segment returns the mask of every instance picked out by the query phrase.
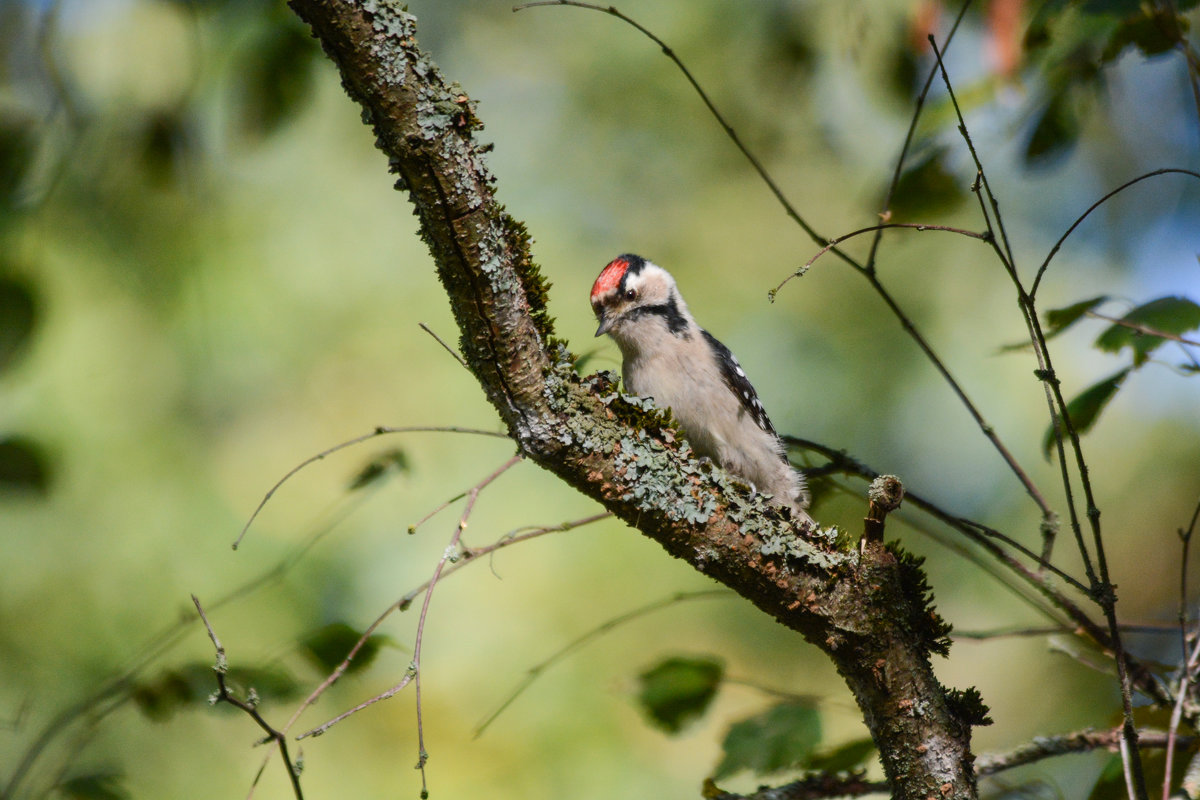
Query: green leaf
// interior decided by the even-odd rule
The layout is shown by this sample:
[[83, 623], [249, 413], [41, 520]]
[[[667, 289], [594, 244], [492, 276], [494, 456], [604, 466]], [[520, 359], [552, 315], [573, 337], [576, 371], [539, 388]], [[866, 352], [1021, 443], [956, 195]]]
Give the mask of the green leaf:
[[1038, 168], [1052, 166], [1067, 156], [1076, 146], [1080, 133], [1081, 123], [1066, 91], [1060, 91], [1053, 95], [1038, 115], [1024, 150], [1024, 159], [1027, 167]]
[[[1046, 340], [1050, 340], [1070, 327], [1087, 313], [1097, 306], [1107, 301], [1109, 297], [1105, 295], [1081, 301], [1066, 307], [1047, 311], [1044, 315], [1045, 325], [1043, 331]], [[1006, 345], [999, 349], [1003, 352], [1019, 350], [1031, 347], [1030, 340]]]
[[399, 448], [384, 451], [369, 462], [353, 477], [349, 486], [349, 491], [356, 491], [374, 483], [384, 477], [388, 472], [407, 473], [410, 467], [406, 454]]
[[0, 206], [11, 206], [17, 198], [33, 163], [38, 141], [36, 133], [36, 123], [33, 117], [9, 109], [0, 114]]
[[1162, 10], [1155, 10], [1152, 15], [1139, 13], [1125, 20], [1114, 30], [1105, 47], [1101, 57], [1106, 62], [1113, 61], [1120, 56], [1129, 45], [1135, 45], [1143, 56], [1151, 57], [1172, 51], [1184, 39], [1189, 26], [1187, 19], [1173, 12]]
[[894, 42], [884, 56], [886, 60], [885, 85], [897, 99], [903, 102], [910, 102], [914, 95], [918, 84], [918, 76], [920, 64], [919, 59], [920, 50], [912, 45], [909, 38], [899, 34], [892, 41]]
[[297, 697], [300, 693], [300, 687], [296, 680], [286, 671], [277, 667], [231, 667], [226, 674], [227, 686], [244, 696], [252, 689], [262, 698], [267, 698], [278, 701], [285, 701]]
[[240, 113], [242, 127], [246, 132], [256, 136], [270, 135], [280, 129], [296, 115], [311, 92], [314, 61], [319, 52], [307, 29], [297, 21], [282, 21], [267, 27], [257, 41], [250, 45], [250, 53], [240, 70], [243, 90]]
[[10, 436], [0, 440], [0, 490], [33, 493], [44, 495], [49, 487], [50, 479], [46, 456], [42, 448], [34, 441], [22, 436]]
[[673, 657], [665, 660], [640, 675], [641, 688], [638, 699], [645, 713], [655, 725], [670, 733], [677, 733], [687, 724], [703, 714], [713, 699], [724, 675], [723, 663], [716, 659]]
[[1104, 295], [1081, 301], [1066, 307], [1047, 311], [1044, 317], [1047, 325], [1046, 338], [1048, 339], [1061, 333], [1080, 319], [1088, 312], [1109, 299], [1108, 295]]
[[[1122, 317], [1122, 322], [1173, 335], [1180, 335], [1200, 327], [1200, 305], [1186, 298], [1168, 296], [1151, 301], [1132, 310]], [[1134, 366], [1139, 367], [1147, 361], [1151, 352], [1168, 341], [1162, 337], [1144, 333], [1127, 325], [1113, 324], [1098, 337], [1095, 344], [1099, 349], [1109, 352], [1118, 352], [1127, 345], [1133, 350]]]
[[[164, 670], [152, 679], [140, 682], [131, 690], [131, 698], [143, 715], [155, 722], [169, 721], [178, 711], [206, 707], [208, 700], [219, 688], [212, 663], [193, 662]], [[251, 687], [261, 697], [281, 701], [293, 698], [299, 694], [299, 685], [288, 673], [276, 668], [233, 667], [226, 674], [227, 685], [233, 693], [244, 698]]]
[[871, 737], [848, 742], [831, 751], [815, 755], [804, 765], [806, 769], [829, 773], [850, 772], [862, 766], [864, 762], [876, 752], [876, 746]]
[[22, 352], [27, 349], [37, 316], [37, 308], [32, 287], [23, 281], [8, 277], [0, 277], [0, 371], [6, 370]]
[[129, 792], [121, 785], [122, 775], [116, 772], [109, 771], [79, 775], [66, 780], [59, 784], [57, 788], [60, 794], [73, 800], [124, 800], [130, 797]]
[[893, 220], [910, 221], [949, 210], [959, 204], [964, 197], [960, 180], [946, 169], [944, 162], [945, 148], [935, 148], [913, 162], [902, 172], [891, 201], [890, 208]]
[[1082, 5], [1083, 12], [1091, 14], [1109, 14], [1123, 17], [1140, 12], [1141, 0], [1086, 0]]
[[1115, 800], [1127, 797], [1122, 758], [1118, 755], [1112, 755], [1105, 763], [1089, 796], [1089, 800]]
[[[303, 639], [300, 644], [305, 655], [321, 670], [329, 672], [339, 666], [362, 636], [362, 632], [343, 622], [335, 622], [321, 628]], [[389, 637], [379, 634], [375, 634], [368, 637], [347, 668], [346, 673], [357, 672], [369, 666], [378, 654], [381, 646], [390, 643]]]
[[166, 670], [153, 680], [140, 682], [132, 689], [131, 698], [143, 715], [155, 722], [166, 722], [179, 710], [214, 692], [217, 686], [211, 665], [193, 664], [176, 669]]
[[[1132, 368], [1125, 368], [1088, 388], [1067, 404], [1068, 414], [1077, 434], [1082, 435], [1094, 425], [1100, 413], [1115, 394]], [[1053, 425], [1048, 427], [1043, 442], [1043, 453], [1048, 459], [1055, 442]]]
[[187, 119], [178, 109], [171, 109], [150, 114], [143, 122], [140, 137], [141, 160], [148, 177], [158, 185], [168, 185], [174, 180], [181, 165], [192, 146], [192, 138]]
[[[1107, 760], [1089, 796], [1089, 800], [1126, 800], [1128, 796], [1121, 757], [1118, 753]], [[1165, 771], [1165, 750], [1143, 750], [1142, 760], [1146, 786], [1163, 786]], [[1190, 759], [1177, 753], [1173, 763], [1171, 787], [1179, 787]]]
[[765, 775], [800, 766], [808, 762], [821, 739], [820, 713], [810, 704], [805, 702], [786, 702], [778, 705], [765, 712], [732, 725], [723, 742], [724, 757], [714, 772], [714, 779], [722, 779], [742, 770], [750, 770], [759, 775]]

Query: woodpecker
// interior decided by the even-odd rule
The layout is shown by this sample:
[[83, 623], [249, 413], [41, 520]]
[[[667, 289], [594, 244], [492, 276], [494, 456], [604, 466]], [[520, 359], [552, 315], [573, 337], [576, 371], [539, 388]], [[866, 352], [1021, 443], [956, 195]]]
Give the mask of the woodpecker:
[[791, 508], [794, 520], [813, 522], [806, 511], [810, 498], [803, 476], [787, 462], [784, 447], [743, 368], [729, 349], [695, 322], [668, 271], [639, 256], [625, 253], [610, 262], [601, 272], [591, 290], [591, 304], [599, 325], [595, 336], [610, 335], [622, 353], [624, 383], [628, 392], [653, 398], [659, 406], [670, 409], [698, 456], [707, 457], [757, 490], [769, 493], [773, 503]]

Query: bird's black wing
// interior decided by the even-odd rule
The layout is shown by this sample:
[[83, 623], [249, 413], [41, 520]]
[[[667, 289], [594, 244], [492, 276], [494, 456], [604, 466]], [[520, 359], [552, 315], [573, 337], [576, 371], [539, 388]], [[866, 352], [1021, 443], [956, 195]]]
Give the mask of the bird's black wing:
[[753, 387], [737, 359], [727, 347], [705, 330], [701, 330], [702, 334], [712, 350], [721, 368], [723, 381], [737, 397], [742, 407], [761, 429], [773, 435], [777, 435], [773, 426]]

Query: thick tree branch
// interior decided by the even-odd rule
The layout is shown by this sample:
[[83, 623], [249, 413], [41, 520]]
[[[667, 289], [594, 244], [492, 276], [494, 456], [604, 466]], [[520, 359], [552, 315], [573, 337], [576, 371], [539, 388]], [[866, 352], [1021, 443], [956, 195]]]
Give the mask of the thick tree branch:
[[720, 471], [694, 460], [660, 413], [638, 400], [619, 395], [612, 374], [577, 376], [565, 347], [554, 340], [546, 308], [546, 286], [531, 262], [525, 230], [499, 206], [473, 133], [480, 125], [466, 92], [444, 80], [434, 62], [417, 46], [414, 17], [381, 0], [291, 0], [292, 7], [308, 22], [339, 69], [348, 94], [357, 101], [414, 206], [461, 333], [461, 353], [522, 452], [700, 570], [728, 586], [829, 654], [849, 685], [878, 744], [895, 798], [975, 798], [969, 727], [984, 720], [984, 710], [975, 693], [946, 691], [932, 674], [930, 652], [946, 652], [948, 627], [933, 613], [918, 563], [877, 542], [866, 543], [861, 554], [837, 548], [832, 533], [799, 532], [783, 511], [771, 506]]

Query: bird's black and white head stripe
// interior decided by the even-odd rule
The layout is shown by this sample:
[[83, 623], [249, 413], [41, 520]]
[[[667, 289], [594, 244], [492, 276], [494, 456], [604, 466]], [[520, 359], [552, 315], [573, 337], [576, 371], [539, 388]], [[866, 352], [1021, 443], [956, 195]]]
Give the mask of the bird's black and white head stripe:
[[591, 294], [591, 302], [594, 312], [601, 323], [597, 335], [623, 328], [640, 320], [661, 318], [670, 334], [685, 340], [691, 338], [693, 326], [690, 322], [682, 300], [679, 296], [673, 279], [666, 271], [643, 258], [633, 254], [622, 254], [609, 263], [594, 282]]

